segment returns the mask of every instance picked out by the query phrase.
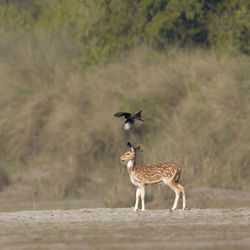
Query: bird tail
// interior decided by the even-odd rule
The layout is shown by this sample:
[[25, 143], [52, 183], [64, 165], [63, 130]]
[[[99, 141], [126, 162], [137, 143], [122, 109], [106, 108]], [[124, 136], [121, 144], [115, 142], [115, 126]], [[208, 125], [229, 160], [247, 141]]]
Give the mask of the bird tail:
[[134, 115], [137, 119], [144, 122], [144, 120], [142, 118], [141, 114], [142, 110], [139, 111], [139, 112]]

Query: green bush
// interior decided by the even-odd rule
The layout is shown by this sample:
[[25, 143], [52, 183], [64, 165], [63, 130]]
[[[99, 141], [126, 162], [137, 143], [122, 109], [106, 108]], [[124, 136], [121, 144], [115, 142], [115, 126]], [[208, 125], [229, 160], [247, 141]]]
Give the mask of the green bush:
[[234, 0], [211, 1], [189, 0], [164, 0], [120, 1], [112, 0], [108, 1], [104, 0], [87, 1], [75, 0], [70, 1], [66, 0], [44, 1], [39, 0], [31, 2], [26, 1], [21, 4], [17, 1], [12, 1], [8, 4], [0, 3], [0, 29], [16, 30], [19, 29], [29, 30], [35, 33], [48, 32], [55, 36], [62, 35], [68, 38], [81, 48], [81, 54], [80, 67], [89, 67], [97, 64], [104, 65], [108, 62], [123, 56], [125, 52], [132, 48], [145, 44], [159, 50], [165, 50], [169, 44], [178, 44], [182, 46], [189, 45], [209, 47], [215, 47], [218, 51], [229, 52], [235, 54], [239, 52], [249, 54], [250, 21], [249, 6], [248, 2], [243, 0], [238, 1]]
[[209, 20], [208, 25], [208, 38], [211, 43], [217, 48], [223, 51], [226, 51], [234, 54], [240, 52], [248, 54], [250, 53], [250, 22], [249, 5], [248, 1], [241, 0], [239, 1], [231, 0], [229, 1], [223, 1], [217, 5], [213, 12], [208, 14]]

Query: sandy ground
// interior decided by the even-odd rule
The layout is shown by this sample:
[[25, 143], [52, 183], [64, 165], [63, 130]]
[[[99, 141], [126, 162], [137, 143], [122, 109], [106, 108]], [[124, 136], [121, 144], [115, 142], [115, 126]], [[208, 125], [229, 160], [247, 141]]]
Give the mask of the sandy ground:
[[17, 212], [4, 212], [0, 213], [0, 249], [101, 249], [250, 249], [250, 208], [226, 209], [193, 209], [185, 211], [179, 210], [172, 212], [166, 209], [162, 210], [150, 210], [135, 212], [130, 208], [86, 208], [84, 209], [23, 211]]
[[[187, 204], [193, 209], [184, 211], [178, 210], [171, 212], [167, 209], [172, 206], [174, 195], [169, 191], [169, 198], [160, 201], [156, 199], [152, 202], [146, 202], [146, 212], [133, 212], [132, 208], [103, 208], [102, 202], [98, 200], [71, 200], [40, 202], [25, 202], [21, 197], [5, 192], [0, 193], [0, 250], [10, 249], [36, 249], [40, 250], [49, 249], [133, 249], [225, 249], [250, 249], [250, 192], [227, 190], [215, 188], [200, 187], [198, 188], [188, 189]], [[182, 200], [180, 200], [179, 207], [181, 206]]]

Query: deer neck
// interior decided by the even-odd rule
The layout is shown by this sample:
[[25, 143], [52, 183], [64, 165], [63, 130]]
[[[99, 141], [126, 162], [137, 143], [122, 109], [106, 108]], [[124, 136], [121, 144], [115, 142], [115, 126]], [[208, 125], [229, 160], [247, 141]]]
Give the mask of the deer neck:
[[129, 174], [134, 171], [135, 163], [135, 159], [131, 160], [129, 160], [127, 164], [127, 169]]

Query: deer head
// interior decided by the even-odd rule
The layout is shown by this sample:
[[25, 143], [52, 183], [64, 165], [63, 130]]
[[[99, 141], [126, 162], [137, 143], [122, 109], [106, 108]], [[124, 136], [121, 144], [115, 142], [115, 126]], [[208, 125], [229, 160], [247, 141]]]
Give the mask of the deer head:
[[143, 152], [140, 150], [140, 146], [136, 147], [135, 147], [129, 142], [128, 141], [127, 145], [129, 149], [128, 150], [128, 151], [123, 154], [120, 158], [121, 161], [126, 161], [135, 160], [136, 156], [136, 152]]

